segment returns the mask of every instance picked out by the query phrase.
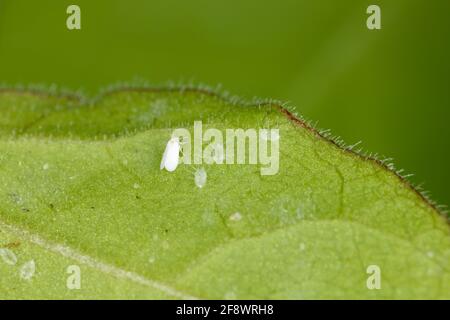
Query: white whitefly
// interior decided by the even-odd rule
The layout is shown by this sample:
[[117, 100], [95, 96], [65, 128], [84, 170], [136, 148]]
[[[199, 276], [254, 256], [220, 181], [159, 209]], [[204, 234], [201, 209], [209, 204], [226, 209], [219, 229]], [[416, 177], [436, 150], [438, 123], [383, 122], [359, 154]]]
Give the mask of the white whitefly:
[[165, 169], [170, 172], [171, 172], [175, 171], [179, 163], [179, 162], [181, 147], [180, 141], [178, 137], [172, 137], [168, 142], [165, 149], [160, 166], [161, 170]]
[[195, 184], [198, 186], [196, 187], [202, 188], [205, 186], [207, 179], [207, 174], [204, 168], [199, 168], [201, 169], [197, 169], [195, 173]]
[[29, 260], [31, 261], [26, 262], [20, 269], [19, 273], [21, 278], [25, 280], [29, 280], [34, 276], [35, 270], [36, 269], [35, 262], [34, 260]]
[[15, 254], [10, 250], [5, 248], [0, 248], [0, 256], [5, 263], [11, 265], [15, 265], [17, 262], [17, 258]]

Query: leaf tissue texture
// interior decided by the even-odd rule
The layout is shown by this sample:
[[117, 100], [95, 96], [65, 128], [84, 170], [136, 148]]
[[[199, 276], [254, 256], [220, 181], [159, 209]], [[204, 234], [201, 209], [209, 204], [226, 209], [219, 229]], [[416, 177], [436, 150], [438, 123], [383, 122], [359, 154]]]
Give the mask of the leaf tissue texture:
[[[379, 163], [341, 148], [321, 136], [280, 106], [273, 103], [251, 105], [225, 99], [208, 92], [199, 90], [130, 89], [113, 91], [89, 102], [69, 96], [3, 90], [0, 94], [0, 246], [0, 299], [46, 298], [235, 299], [344, 299], [450, 299], [450, 238], [448, 221], [405, 181]], [[203, 129], [276, 128], [280, 130], [280, 166], [278, 174], [262, 177], [258, 165], [202, 165], [207, 175], [207, 182], [202, 188], [196, 187], [194, 175], [199, 166], [182, 164], [172, 173], [160, 170], [161, 157], [173, 130], [182, 127], [192, 132], [195, 120], [203, 120]], [[367, 269], [374, 265], [379, 267], [380, 289], [368, 289], [367, 282], [373, 273]], [[71, 286], [74, 266], [79, 268], [79, 288]]]

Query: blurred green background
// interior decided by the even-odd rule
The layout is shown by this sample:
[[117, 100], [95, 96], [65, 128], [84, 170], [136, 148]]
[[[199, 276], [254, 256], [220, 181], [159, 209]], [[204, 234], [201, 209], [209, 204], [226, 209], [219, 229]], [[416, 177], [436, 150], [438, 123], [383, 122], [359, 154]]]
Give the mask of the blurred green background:
[[[431, 192], [432, 198], [443, 204], [450, 204], [450, 193], [446, 187], [449, 176], [448, 165], [450, 158], [448, 137], [450, 130], [447, 124], [450, 112], [450, 42], [450, 0], [392, 0], [388, 1], [284, 0], [190, 0], [75, 0], [71, 1], [59, 0], [0, 0], [0, 81], [8, 85], [37, 83], [56, 84], [94, 94], [102, 87], [117, 81], [126, 81], [139, 77], [159, 86], [170, 80], [220, 85], [232, 93], [249, 98], [254, 96], [274, 98], [289, 101], [307, 118], [317, 120], [319, 127], [330, 129], [350, 144], [361, 141], [363, 149], [393, 158], [397, 167], [415, 175], [412, 180]], [[377, 3], [382, 9], [382, 29], [374, 32], [366, 28], [366, 7]], [[69, 31], [66, 27], [66, 9], [69, 4], [78, 4], [81, 8], [82, 30]]]

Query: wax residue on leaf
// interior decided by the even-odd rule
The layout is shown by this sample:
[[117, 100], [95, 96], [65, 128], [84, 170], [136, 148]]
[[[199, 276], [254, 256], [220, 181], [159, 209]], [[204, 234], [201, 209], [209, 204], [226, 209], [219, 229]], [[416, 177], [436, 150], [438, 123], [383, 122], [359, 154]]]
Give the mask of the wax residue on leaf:
[[287, 225], [295, 222], [301, 220], [314, 218], [314, 213], [316, 210], [315, 204], [308, 194], [302, 198], [304, 199], [292, 199], [284, 195], [274, 199], [271, 204], [271, 214], [279, 223], [283, 225]]
[[205, 210], [202, 216], [202, 219], [203, 223], [207, 225], [207, 226], [211, 226], [216, 224], [218, 220], [217, 217], [217, 216], [214, 212], [209, 210]]
[[229, 217], [229, 218], [231, 221], [235, 221], [236, 222], [241, 220], [242, 219], [242, 215], [238, 212], [236, 212]]
[[36, 267], [35, 264], [34, 260], [29, 260], [31, 261], [26, 262], [20, 269], [19, 273], [21, 278], [25, 280], [30, 280], [34, 275]]
[[14, 203], [19, 205], [23, 204], [23, 198], [19, 195], [15, 193], [13, 193], [9, 194], [9, 195], [11, 199]]
[[142, 125], [149, 125], [157, 119], [169, 111], [170, 108], [166, 99], [159, 99], [152, 102], [147, 106], [137, 108], [133, 108], [132, 113], [133, 111], [133, 120]]
[[207, 179], [207, 174], [204, 168], [199, 168], [201, 169], [197, 169], [195, 173], [195, 184], [198, 186], [196, 187], [202, 188], [205, 186]]
[[15, 265], [17, 262], [17, 258], [15, 254], [10, 250], [5, 248], [1, 248], [0, 251], [0, 256], [5, 263], [11, 265]]

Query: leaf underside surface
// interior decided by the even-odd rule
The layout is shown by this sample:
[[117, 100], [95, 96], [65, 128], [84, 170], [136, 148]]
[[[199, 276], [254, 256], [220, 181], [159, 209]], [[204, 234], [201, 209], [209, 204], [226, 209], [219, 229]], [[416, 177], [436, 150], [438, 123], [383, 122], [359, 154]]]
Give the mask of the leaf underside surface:
[[[111, 92], [92, 102], [83, 102], [73, 97], [4, 90], [0, 95], [0, 247], [16, 256], [18, 262], [10, 263], [4, 253], [0, 260], [0, 299], [119, 299], [334, 299], [450, 299], [450, 235], [448, 221], [404, 180], [378, 163], [336, 146], [276, 104], [247, 105], [198, 90], [124, 90]], [[260, 165], [180, 165], [175, 172], [160, 171], [161, 157], [173, 130], [182, 127], [192, 131], [195, 120], [203, 121], [203, 129], [271, 128], [280, 129], [280, 173], [270, 176], [261, 176]], [[367, 288], [367, 267], [377, 265], [381, 272], [381, 288], [372, 290]], [[68, 266], [79, 266], [81, 273], [81, 289], [68, 289]], [[202, 189], [194, 184], [194, 171], [201, 167], [207, 172], [207, 182]], [[20, 277], [22, 266], [30, 260], [35, 262], [35, 271], [30, 280]]]

